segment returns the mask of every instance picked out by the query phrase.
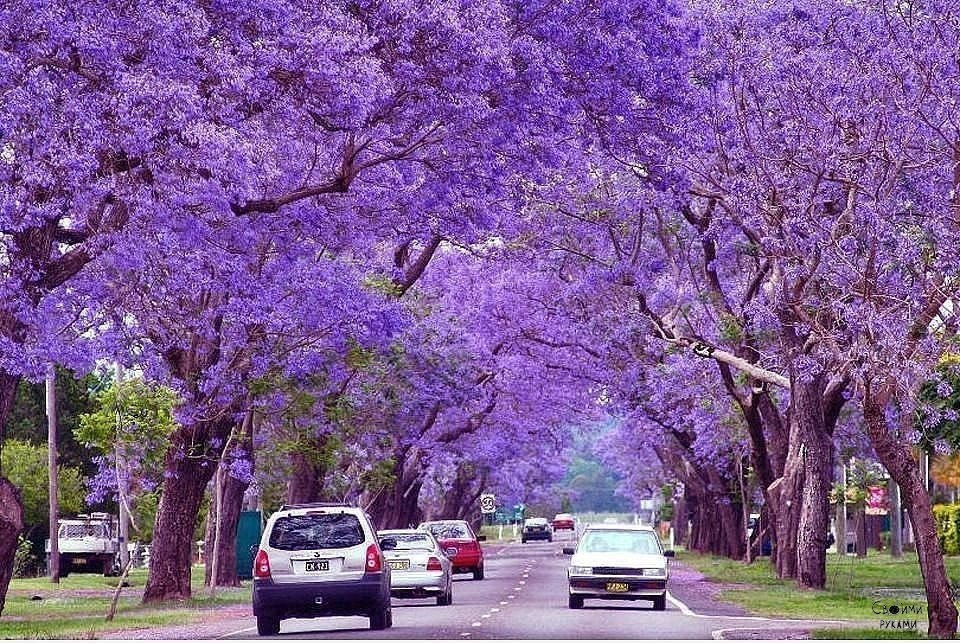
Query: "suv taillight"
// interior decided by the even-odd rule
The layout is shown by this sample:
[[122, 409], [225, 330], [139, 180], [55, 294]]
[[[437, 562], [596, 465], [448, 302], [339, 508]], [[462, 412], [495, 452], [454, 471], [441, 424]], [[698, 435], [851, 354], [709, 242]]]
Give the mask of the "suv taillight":
[[365, 568], [367, 572], [378, 572], [382, 570], [382, 556], [376, 544], [371, 544], [368, 548], [366, 554], [366, 559]]
[[260, 549], [255, 558], [253, 569], [253, 577], [259, 579], [269, 579], [271, 576], [271, 571], [268, 554], [264, 550]]
[[439, 559], [435, 557], [430, 557], [427, 564], [426, 569], [429, 571], [442, 571], [441, 563]]

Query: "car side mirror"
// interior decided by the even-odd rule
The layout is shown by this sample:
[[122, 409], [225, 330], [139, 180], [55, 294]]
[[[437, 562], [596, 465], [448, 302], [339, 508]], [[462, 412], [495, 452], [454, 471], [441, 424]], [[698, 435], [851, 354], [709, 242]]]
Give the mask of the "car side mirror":
[[670, 558], [674, 558], [676, 554], [677, 553], [673, 550], [665, 550], [663, 553], [664, 557]]
[[564, 547], [562, 550], [564, 555], [573, 555], [575, 552], [575, 548], [571, 547]]
[[487, 536], [485, 535], [477, 535], [477, 538], [478, 542], [483, 542], [487, 540]]
[[395, 538], [388, 537], [380, 540], [380, 549], [386, 551], [391, 550], [395, 550], [397, 547], [397, 542]]

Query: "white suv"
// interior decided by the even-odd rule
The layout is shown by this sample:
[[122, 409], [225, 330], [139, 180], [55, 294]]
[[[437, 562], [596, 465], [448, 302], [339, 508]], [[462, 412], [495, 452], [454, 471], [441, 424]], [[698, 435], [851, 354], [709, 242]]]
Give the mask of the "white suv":
[[[370, 617], [370, 629], [381, 630], [392, 626], [392, 614], [390, 600], [390, 568], [386, 564], [371, 521], [362, 509], [344, 504], [313, 503], [284, 506], [269, 518], [254, 562], [253, 611], [257, 619], [257, 628], [260, 635], [279, 634], [281, 620], [285, 618], [307, 618], [329, 615], [360, 615]], [[386, 540], [383, 544], [388, 549], [391, 542]]]

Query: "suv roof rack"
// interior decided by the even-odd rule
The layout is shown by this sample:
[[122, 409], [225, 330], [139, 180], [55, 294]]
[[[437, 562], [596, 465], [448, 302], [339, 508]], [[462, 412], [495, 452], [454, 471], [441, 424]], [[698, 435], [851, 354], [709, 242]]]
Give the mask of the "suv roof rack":
[[320, 508], [349, 507], [354, 507], [355, 505], [343, 502], [316, 502], [312, 503], [288, 504], [281, 504], [280, 511], [301, 509]]

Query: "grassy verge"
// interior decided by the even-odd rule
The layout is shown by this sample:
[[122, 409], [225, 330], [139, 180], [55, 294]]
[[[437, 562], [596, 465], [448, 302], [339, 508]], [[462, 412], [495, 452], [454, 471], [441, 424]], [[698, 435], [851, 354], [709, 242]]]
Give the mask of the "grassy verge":
[[[740, 605], [754, 614], [772, 617], [849, 620], [858, 622], [853, 629], [826, 629], [812, 633], [819, 638], [923, 638], [916, 632], [879, 629], [881, 620], [916, 619], [921, 633], [926, 629], [926, 606], [918, 561], [915, 553], [906, 553], [902, 559], [892, 559], [889, 555], [873, 552], [865, 558], [829, 555], [827, 566], [827, 582], [824, 590], [800, 590], [794, 582], [777, 579], [767, 559], [763, 558], [748, 566], [741, 562], [683, 552], [679, 552], [678, 559], [698, 570], [711, 580], [728, 586], [720, 594], [720, 599]], [[884, 613], [884, 607], [903, 606], [922, 607], [922, 614], [892, 616]], [[950, 578], [960, 578], [960, 557], [945, 559]]]
[[852, 628], [850, 629], [831, 629], [815, 630], [811, 632], [811, 638], [816, 639], [829, 639], [831, 640], [842, 639], [873, 640], [878, 639], [923, 639], [927, 638], [921, 633], [916, 631], [897, 631], [862, 628]]
[[195, 566], [192, 572], [193, 599], [157, 605], [144, 606], [141, 601], [142, 591], [147, 579], [146, 570], [134, 570], [128, 579], [129, 585], [122, 590], [114, 620], [107, 623], [106, 617], [118, 579], [91, 574], [71, 574], [56, 585], [45, 578], [33, 579], [15, 579], [11, 582], [0, 625], [0, 639], [59, 639], [96, 638], [99, 632], [156, 627], [202, 621], [205, 611], [222, 605], [247, 603], [250, 599], [249, 587], [218, 589], [216, 598], [212, 600], [203, 585], [203, 566]]

